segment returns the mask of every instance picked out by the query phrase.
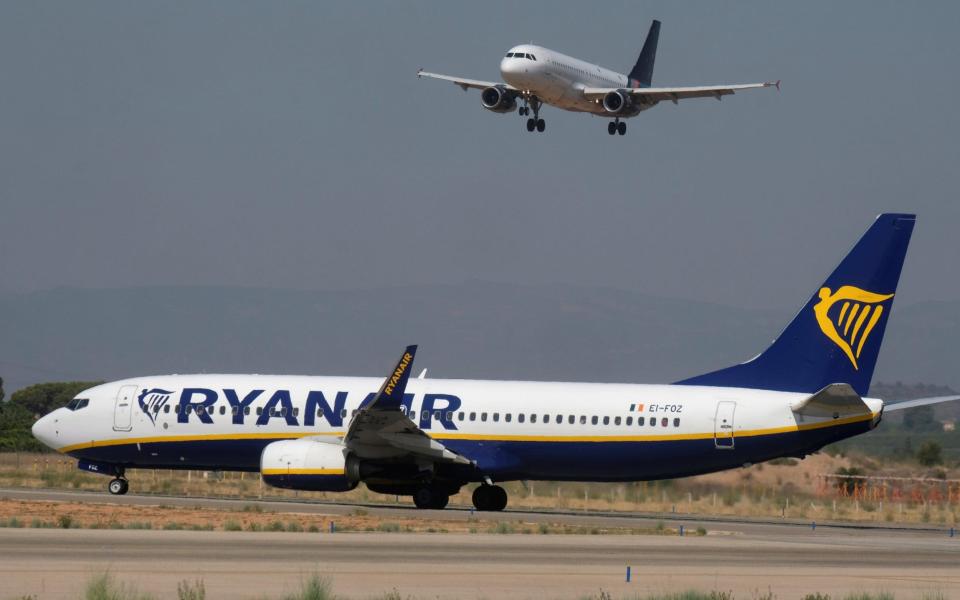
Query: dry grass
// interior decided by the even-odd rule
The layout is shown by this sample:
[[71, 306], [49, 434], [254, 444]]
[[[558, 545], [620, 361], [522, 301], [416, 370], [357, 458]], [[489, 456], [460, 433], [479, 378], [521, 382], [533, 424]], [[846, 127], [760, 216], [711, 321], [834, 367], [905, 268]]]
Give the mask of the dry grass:
[[[818, 488], [817, 474], [831, 473], [854, 464], [850, 459], [818, 454], [801, 461], [786, 460], [676, 481], [606, 484], [539, 482], [506, 484], [512, 508], [699, 514], [762, 517], [781, 517], [814, 521], [843, 520], [875, 522], [906, 522], [956, 526], [960, 510], [957, 505], [902, 502], [863, 502], [837, 497]], [[132, 493], [195, 497], [213, 497], [259, 499], [298, 499], [343, 502], [411, 505], [409, 499], [372, 493], [363, 486], [346, 493], [317, 493], [280, 490], [263, 484], [256, 473], [226, 473], [195, 471], [129, 470]], [[0, 454], [0, 487], [33, 487], [103, 491], [107, 477], [78, 471], [72, 458], [51, 454], [11, 454]], [[865, 465], [873, 473], [910, 473], [909, 467], [897, 466], [883, 467], [860, 458], [858, 465]], [[461, 493], [451, 498], [451, 505], [470, 506], [472, 486], [466, 486]]]

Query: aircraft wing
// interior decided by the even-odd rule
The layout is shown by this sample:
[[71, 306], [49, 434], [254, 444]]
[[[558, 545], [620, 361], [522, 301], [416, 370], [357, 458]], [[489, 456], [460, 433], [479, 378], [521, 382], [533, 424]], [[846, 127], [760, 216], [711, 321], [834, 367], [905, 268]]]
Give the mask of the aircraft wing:
[[625, 91], [633, 98], [646, 104], [669, 100], [676, 104], [679, 100], [691, 98], [715, 98], [719, 101], [723, 95], [731, 95], [739, 91], [772, 87], [780, 88], [780, 80], [772, 82], [716, 86], [668, 87], [629, 88], [584, 88], [583, 95], [589, 99], [600, 99], [608, 93], [615, 91]]
[[432, 439], [409, 418], [403, 409], [403, 398], [417, 347], [409, 345], [395, 367], [387, 377], [374, 399], [355, 415], [343, 440], [344, 445], [358, 457], [376, 459], [410, 456], [414, 458], [418, 456], [441, 461], [470, 465], [471, 461], [449, 450], [437, 441]]
[[885, 406], [885, 412], [896, 411], [923, 406], [942, 403], [945, 402], [960, 400], [960, 396], [942, 396], [940, 397], [935, 397], [923, 398], [899, 402], [887, 404]]
[[459, 86], [465, 91], [469, 88], [478, 89], [482, 89], [495, 86], [501, 86], [508, 90], [519, 91], [512, 86], [501, 82], [489, 82], [464, 78], [455, 77], [434, 73], [423, 71], [421, 68], [417, 73], [418, 78], [424, 77], [437, 79], [451, 82]]
[[793, 404], [790, 408], [799, 415], [813, 417], [831, 417], [836, 418], [866, 414], [871, 412], [870, 408], [849, 384], [843, 383], [836, 383], [828, 385], [816, 393]]

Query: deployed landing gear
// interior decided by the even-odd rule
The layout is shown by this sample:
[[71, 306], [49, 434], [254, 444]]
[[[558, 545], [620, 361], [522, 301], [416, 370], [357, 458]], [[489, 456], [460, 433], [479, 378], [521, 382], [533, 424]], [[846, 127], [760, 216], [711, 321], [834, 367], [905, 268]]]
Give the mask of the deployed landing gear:
[[531, 96], [528, 101], [530, 106], [524, 106], [519, 109], [521, 116], [529, 116], [532, 107], [533, 113], [533, 118], [527, 119], [526, 126], [528, 132], [536, 131], [541, 133], [545, 131], [545, 121], [539, 117], [539, 111], [543, 103], [535, 96]]
[[129, 482], [124, 478], [117, 477], [111, 480], [108, 485], [108, 490], [111, 495], [122, 495], [126, 494], [129, 488]]
[[441, 489], [430, 487], [421, 487], [413, 495], [413, 500], [416, 507], [420, 509], [442, 509], [446, 507], [449, 501], [449, 495]]
[[621, 135], [625, 135], [626, 131], [626, 122], [620, 121], [618, 117], [615, 121], [608, 123], [608, 135], [614, 135], [618, 133]]
[[508, 498], [505, 490], [501, 486], [483, 484], [474, 490], [472, 499], [475, 507], [478, 511], [501, 511], [506, 507]]

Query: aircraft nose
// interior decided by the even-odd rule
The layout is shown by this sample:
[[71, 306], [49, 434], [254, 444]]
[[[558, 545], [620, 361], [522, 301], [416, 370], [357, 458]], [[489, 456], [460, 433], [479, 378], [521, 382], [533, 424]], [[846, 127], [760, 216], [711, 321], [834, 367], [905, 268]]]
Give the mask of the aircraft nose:
[[42, 417], [35, 422], [31, 429], [32, 434], [38, 441], [51, 448], [55, 449], [58, 447], [57, 440], [59, 434], [58, 427], [59, 418], [50, 413]]

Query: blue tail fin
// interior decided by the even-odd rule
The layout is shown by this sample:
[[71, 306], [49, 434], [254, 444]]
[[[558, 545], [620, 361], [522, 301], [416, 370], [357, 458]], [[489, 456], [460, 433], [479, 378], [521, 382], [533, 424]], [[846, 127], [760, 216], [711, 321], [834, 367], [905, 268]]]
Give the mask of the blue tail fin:
[[761, 354], [748, 362], [684, 380], [677, 384], [764, 389], [783, 391], [813, 393], [832, 383], [848, 383], [861, 395], [867, 394], [916, 217], [909, 214], [881, 214], [874, 223], [778, 338]]
[[651, 87], [652, 83], [652, 78], [660, 28], [661, 24], [659, 20], [654, 20], [651, 25], [640, 55], [635, 65], [629, 74], [630, 83], [631, 87]]

